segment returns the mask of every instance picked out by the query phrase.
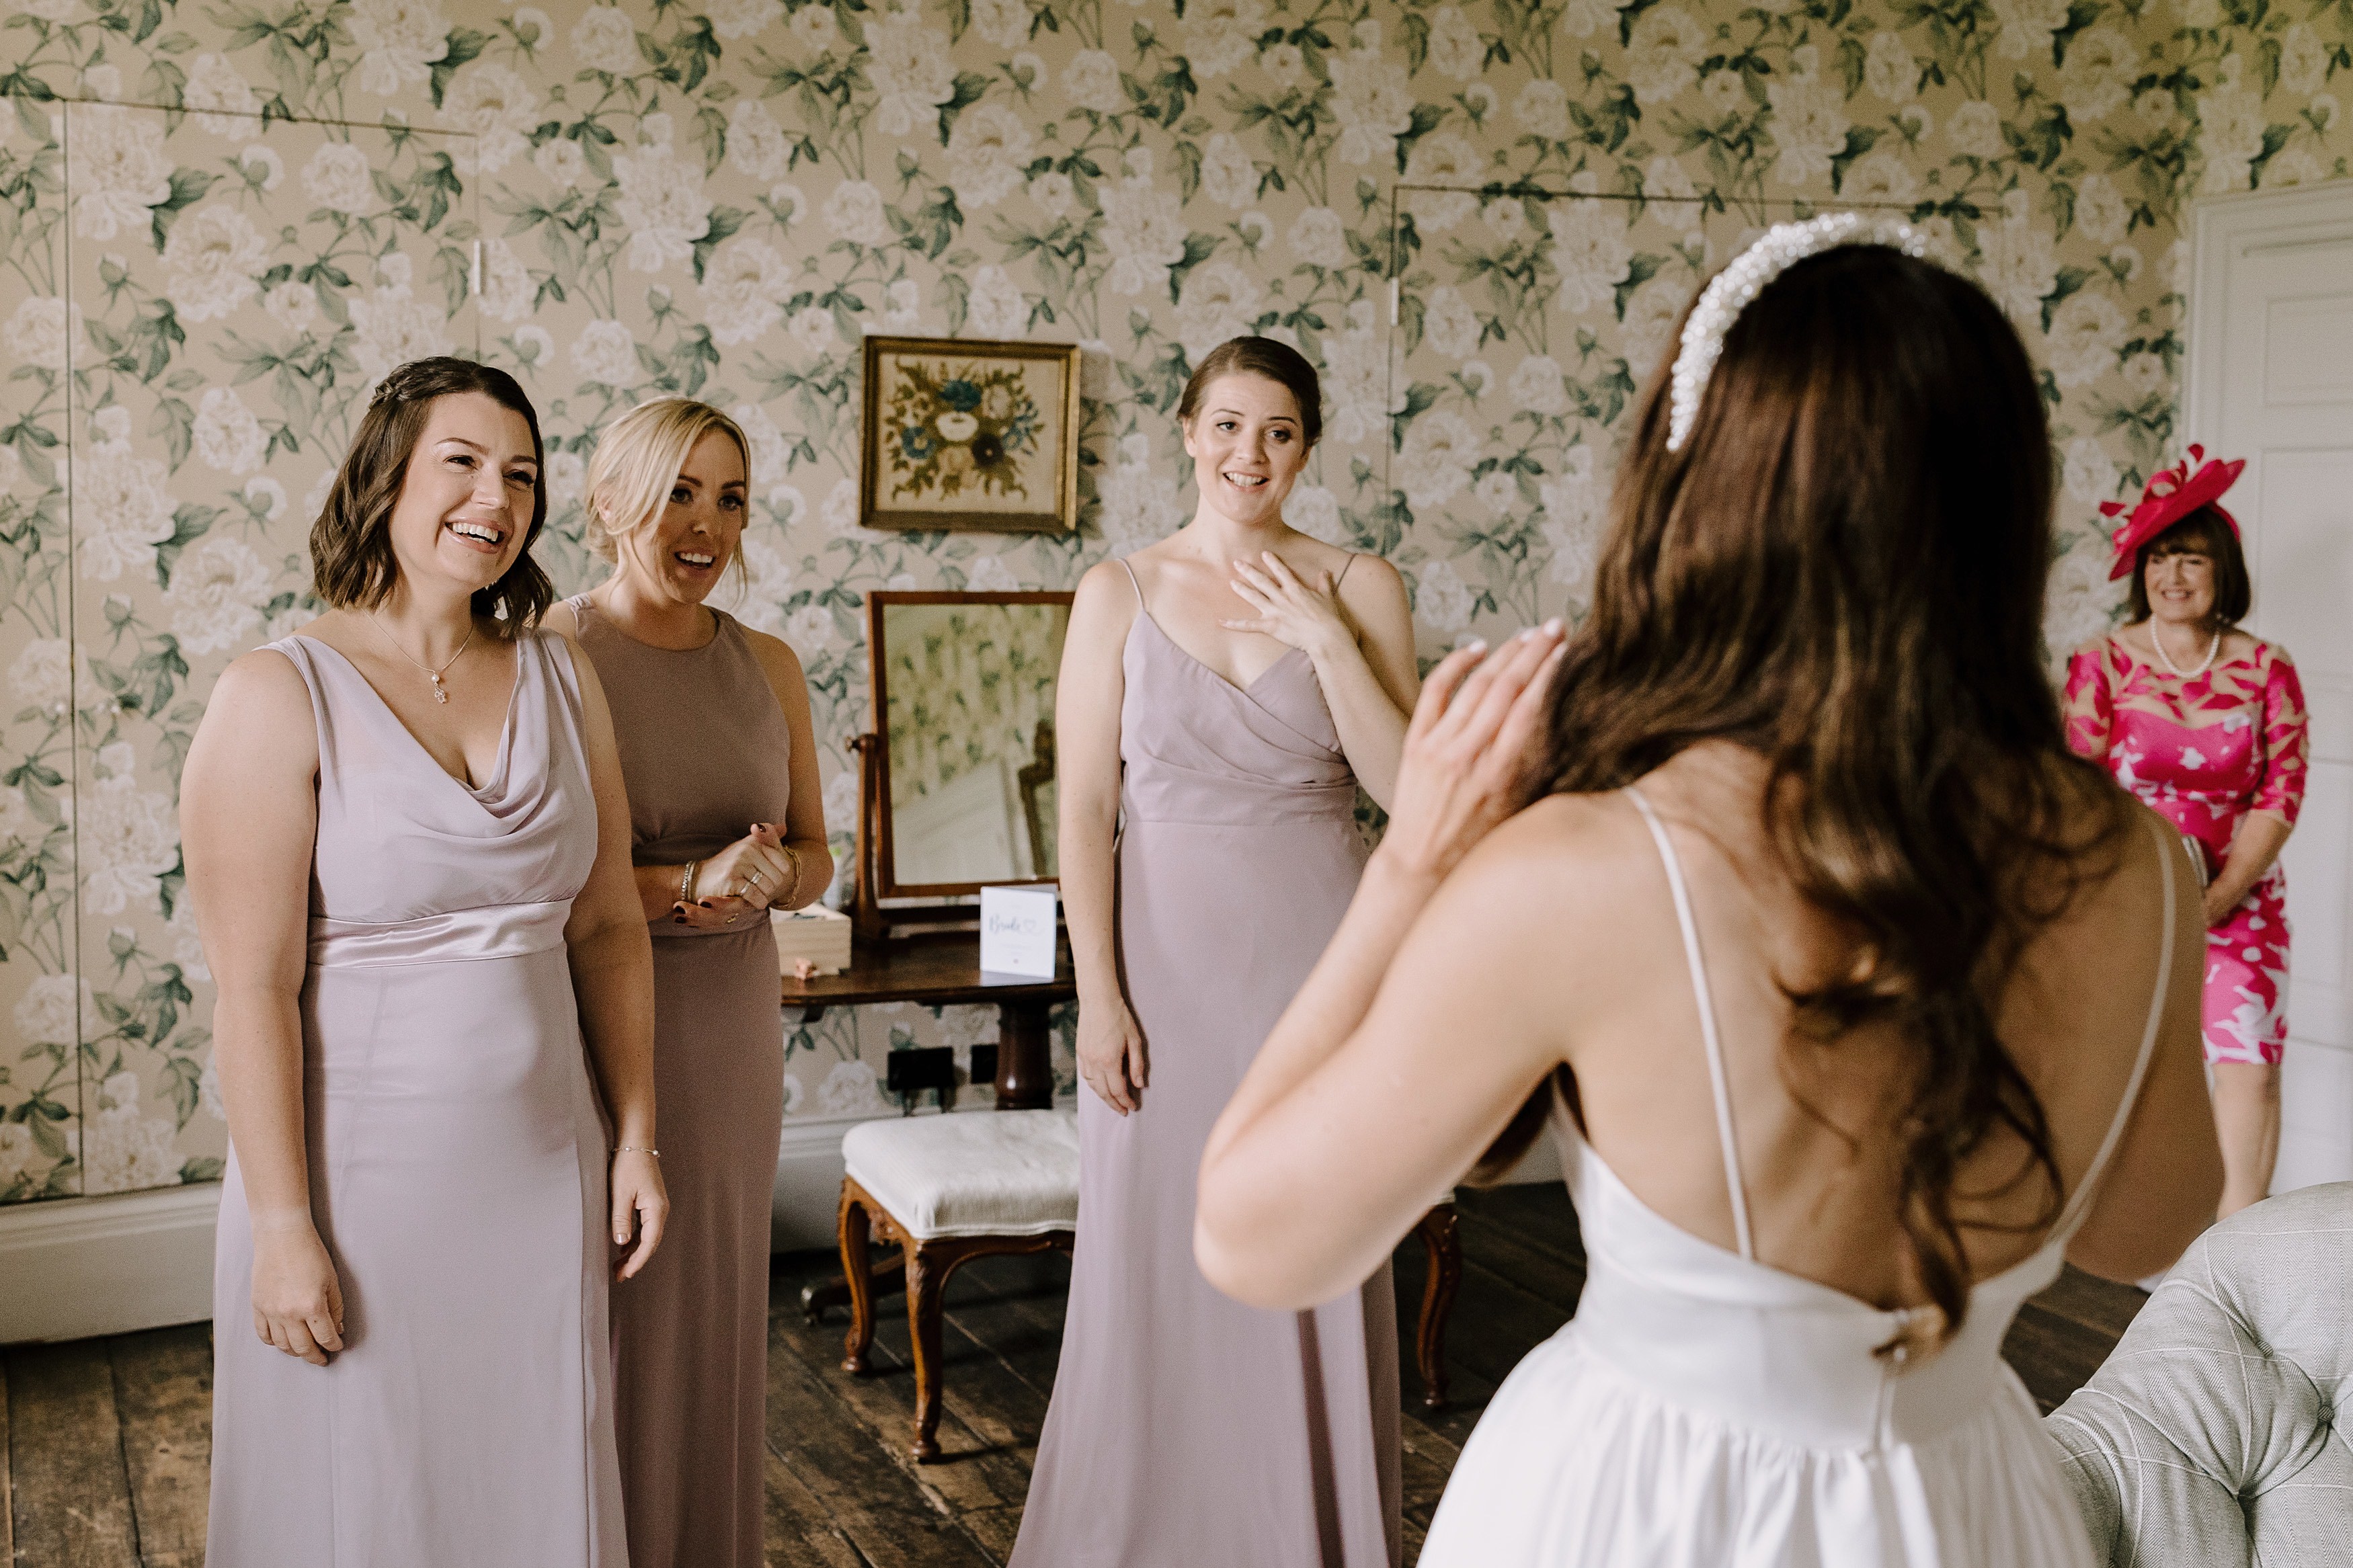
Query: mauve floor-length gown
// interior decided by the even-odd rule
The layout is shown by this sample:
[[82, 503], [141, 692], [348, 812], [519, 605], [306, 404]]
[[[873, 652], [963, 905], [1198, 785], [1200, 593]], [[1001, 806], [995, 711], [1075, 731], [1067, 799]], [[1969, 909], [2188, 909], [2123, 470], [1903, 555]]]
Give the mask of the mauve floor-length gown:
[[[758, 915], [741, 931], [701, 931], [663, 918], [652, 923], [656, 1004], [655, 1089], [670, 1215], [662, 1247], [644, 1270], [613, 1289], [618, 1376], [617, 1426], [632, 1568], [760, 1568], [763, 1546], [765, 1358], [771, 1201], [784, 1110], [781, 984], [776, 944], [766, 916]], [[788, 802], [790, 737], [784, 713], [738, 622], [718, 611], [713, 638], [695, 650], [668, 650], [634, 640], [601, 616], [585, 595], [571, 601], [611, 710], [632, 816], [633, 858], [638, 864], [680, 864], [713, 855], [762, 823], [782, 826]]]
[[497, 764], [479, 788], [445, 773], [341, 653], [300, 635], [271, 645], [301, 672], [314, 706], [320, 754], [308, 967], [301, 994], [307, 1151], [313, 1212], [345, 1295], [345, 1349], [317, 1368], [269, 1347], [251, 1330], [252, 1231], [233, 1151], [218, 1220], [215, 1290], [216, 1359], [207, 1562], [216, 1568], [624, 1568], [628, 1562], [613, 1428], [607, 1302], [607, 1136], [577, 1020], [564, 927], [596, 855], [596, 812], [583, 745], [578, 677], [560, 638], [524, 636]]
[[1197, 1172], [1210, 1128], [1345, 913], [1366, 858], [1353, 816], [1356, 788], [1310, 661], [1294, 649], [1243, 690], [1179, 649], [1141, 607], [1123, 651], [1123, 828], [1118, 849], [1118, 936], [1126, 994], [1148, 1046], [1149, 1080], [1137, 1112], [1124, 1118], [1082, 1089], [1080, 1210], [1062, 1352], [1012, 1563], [1016, 1568], [1378, 1568], [1399, 1556], [1399, 1409], [1393, 1284], [1387, 1263], [1362, 1288], [1305, 1313], [1270, 1312], [1232, 1301], [1201, 1277], [1192, 1253]]

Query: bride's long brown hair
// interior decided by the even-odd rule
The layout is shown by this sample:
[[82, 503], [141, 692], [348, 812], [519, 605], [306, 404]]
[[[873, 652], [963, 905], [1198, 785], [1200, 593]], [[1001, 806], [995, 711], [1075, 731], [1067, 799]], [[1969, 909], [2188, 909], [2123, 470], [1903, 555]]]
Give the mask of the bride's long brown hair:
[[[1947, 270], [1884, 247], [1849, 247], [1799, 262], [1761, 292], [1729, 330], [1685, 450], [1669, 453], [1667, 376], [1655, 376], [1620, 471], [1591, 611], [1565, 654], [1525, 786], [1525, 798], [1621, 788], [1704, 740], [1732, 741], [1767, 760], [1764, 826], [1778, 864], [1802, 895], [1859, 940], [1860, 960], [1848, 976], [1789, 994], [1799, 1038], [1828, 1046], [1865, 1023], [1884, 1023], [1911, 1056], [1901, 1111], [1900, 1214], [1922, 1287], [1957, 1330], [1972, 1280], [1952, 1199], [1961, 1166], [2003, 1129], [2022, 1141], [2049, 1193], [2038, 1228], [2057, 1216], [2063, 1185], [2042, 1107], [1996, 1029], [1996, 1005], [2025, 942], [2115, 854], [2125, 797], [2066, 747], [2058, 700], [2044, 669], [2040, 622], [2052, 548], [2051, 448], [2039, 387], [2017, 333], [1981, 289]], [[1539, 1129], [1549, 1085], [1525, 1107], [1480, 1167], [1492, 1174], [1509, 1165]]]

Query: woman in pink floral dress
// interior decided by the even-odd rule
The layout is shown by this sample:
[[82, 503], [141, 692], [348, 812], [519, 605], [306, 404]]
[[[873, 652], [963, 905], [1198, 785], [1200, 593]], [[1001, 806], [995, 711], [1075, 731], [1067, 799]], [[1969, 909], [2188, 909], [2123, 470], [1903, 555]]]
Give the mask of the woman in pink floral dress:
[[2117, 577], [2131, 574], [2131, 624], [2073, 654], [2066, 680], [2070, 742], [2080, 753], [2105, 763], [2122, 784], [2180, 829], [2203, 874], [2209, 941], [2202, 1029], [2226, 1173], [2221, 1212], [2224, 1216], [2267, 1195], [2280, 1138], [2279, 1072], [2285, 1038], [2290, 933], [2284, 909], [2284, 876], [2276, 862], [2302, 804], [2307, 764], [2306, 703], [2295, 667], [2284, 650], [2235, 628], [2251, 606], [2251, 584], [2234, 519], [2217, 503], [2244, 463], [2204, 462], [2202, 447], [2189, 447], [2189, 460], [2158, 474], [2115, 538]]

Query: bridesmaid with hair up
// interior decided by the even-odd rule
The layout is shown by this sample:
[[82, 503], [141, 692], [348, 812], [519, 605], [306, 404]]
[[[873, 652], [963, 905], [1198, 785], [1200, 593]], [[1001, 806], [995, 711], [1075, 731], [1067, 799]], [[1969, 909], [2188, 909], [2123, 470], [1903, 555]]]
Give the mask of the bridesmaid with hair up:
[[739, 556], [747, 504], [748, 443], [732, 418], [702, 402], [668, 396], [631, 409], [603, 432], [588, 471], [590, 542], [613, 569], [604, 583], [551, 610], [550, 624], [576, 635], [607, 682], [628, 797], [638, 912], [654, 936], [654, 1082], [666, 1108], [666, 1171], [675, 1204], [670, 1238], [655, 1264], [615, 1293], [618, 1437], [632, 1568], [758, 1568], [762, 1559], [766, 1321], [771, 1198], [785, 1105], [779, 963], [766, 910], [807, 905], [831, 881], [807, 683], [790, 647], [703, 604]]
[[1400, 1555], [1400, 1435], [1394, 1291], [1387, 1261], [1308, 1311], [1267, 1311], [1238, 1303], [1204, 1279], [1192, 1257], [1196, 1173], [1210, 1128], [1348, 907], [1365, 857], [1353, 815], [1359, 781], [1377, 801], [1388, 799], [1418, 684], [1408, 596], [1394, 568], [1302, 534], [1282, 521], [1282, 506], [1321, 431], [1318, 377], [1295, 350], [1248, 336], [1208, 353], [1187, 385], [1178, 413], [1199, 496], [1195, 519], [1169, 539], [1088, 572], [1077, 592], [1060, 678], [1060, 855], [1080, 998], [1082, 1194], [1063, 1350], [1013, 1562], [1017, 1568], [1379, 1567]]

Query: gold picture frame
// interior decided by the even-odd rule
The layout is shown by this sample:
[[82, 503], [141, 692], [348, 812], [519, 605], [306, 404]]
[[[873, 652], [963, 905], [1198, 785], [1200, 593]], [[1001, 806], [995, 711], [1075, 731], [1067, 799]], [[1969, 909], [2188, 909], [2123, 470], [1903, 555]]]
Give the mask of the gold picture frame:
[[1074, 532], [1078, 524], [1078, 457], [1081, 425], [1081, 350], [1073, 344], [867, 336], [864, 342], [859, 523], [871, 529]]

